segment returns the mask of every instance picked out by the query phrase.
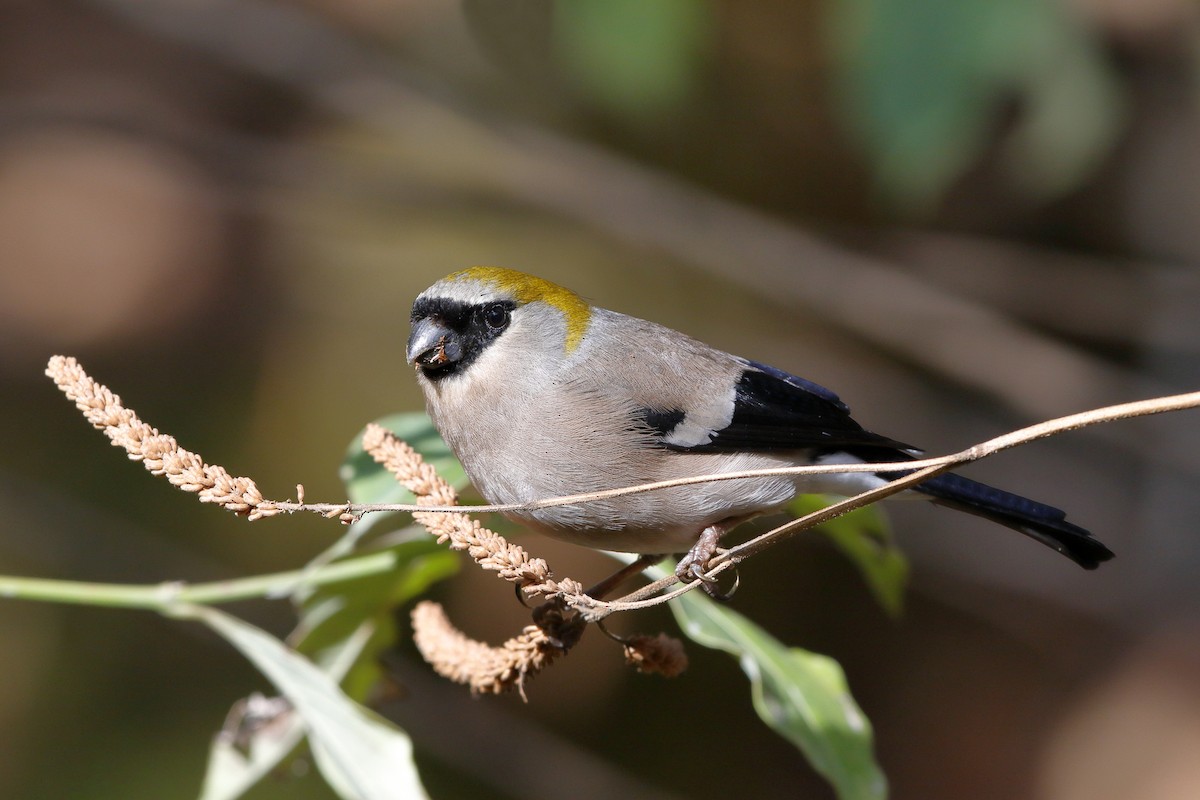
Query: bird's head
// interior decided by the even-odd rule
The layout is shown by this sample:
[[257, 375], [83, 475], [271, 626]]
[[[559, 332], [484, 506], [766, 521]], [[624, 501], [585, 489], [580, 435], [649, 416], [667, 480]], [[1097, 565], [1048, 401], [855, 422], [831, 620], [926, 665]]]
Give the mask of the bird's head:
[[414, 365], [425, 378], [435, 382], [454, 375], [461, 375], [486, 354], [493, 363], [505, 363], [509, 369], [560, 360], [580, 346], [593, 311], [586, 302], [573, 292], [548, 281], [513, 270], [493, 267], [475, 267], [448, 275], [421, 293], [414, 302], [406, 354], [408, 362]]

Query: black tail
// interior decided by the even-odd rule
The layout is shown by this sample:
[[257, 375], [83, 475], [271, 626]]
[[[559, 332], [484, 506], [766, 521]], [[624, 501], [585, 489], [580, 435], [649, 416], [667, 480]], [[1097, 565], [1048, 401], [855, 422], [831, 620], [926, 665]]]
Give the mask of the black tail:
[[1058, 551], [1086, 569], [1095, 569], [1103, 562], [1113, 558], [1114, 554], [1088, 531], [1067, 521], [1063, 511], [947, 472], [915, 486], [913, 490], [931, 496], [936, 503], [988, 519], [1016, 530]]

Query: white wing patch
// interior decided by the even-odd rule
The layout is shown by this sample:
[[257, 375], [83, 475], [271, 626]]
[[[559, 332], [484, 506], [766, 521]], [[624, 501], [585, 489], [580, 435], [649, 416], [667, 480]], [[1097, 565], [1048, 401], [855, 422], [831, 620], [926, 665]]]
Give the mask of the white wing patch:
[[710, 443], [718, 432], [731, 424], [735, 407], [735, 392], [732, 386], [724, 398], [717, 399], [698, 409], [686, 410], [683, 418], [662, 440], [665, 445], [683, 448], [693, 448]]

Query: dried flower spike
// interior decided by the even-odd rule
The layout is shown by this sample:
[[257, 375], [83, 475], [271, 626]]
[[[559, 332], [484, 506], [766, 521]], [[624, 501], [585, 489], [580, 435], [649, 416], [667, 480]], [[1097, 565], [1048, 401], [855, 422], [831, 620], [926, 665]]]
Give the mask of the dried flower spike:
[[[416, 513], [412, 516], [441, 542], [449, 541], [452, 549], [465, 551], [485, 569], [496, 571], [502, 578], [519, 584], [530, 594], [555, 594], [564, 588], [550, 580], [551, 572], [544, 559], [530, 557], [526, 551], [463, 513]], [[389, 431], [375, 424], [370, 424], [363, 435], [363, 449], [393, 474], [400, 483], [416, 495], [418, 505], [453, 506], [457, 501], [457, 493], [413, 448]]]
[[49, 360], [46, 372], [93, 426], [103, 431], [113, 445], [125, 449], [130, 459], [141, 462], [152, 474], [165, 476], [170, 483], [185, 491], [198, 493], [201, 502], [213, 503], [253, 520], [279, 513], [279, 508], [264, 498], [251, 478], [231, 476], [223, 467], [206, 464], [200, 456], [179, 446], [174, 437], [164, 434], [139, 419], [134, 411], [123, 406], [120, 397], [92, 379], [73, 357], [55, 356]]
[[411, 616], [415, 643], [425, 660], [441, 675], [455, 682], [469, 686], [473, 693], [499, 694], [516, 688], [524, 695], [524, 682], [567, 652], [578, 640], [584, 625], [574, 614], [563, 614], [560, 608], [542, 614], [537, 624], [527, 625], [519, 635], [496, 647], [471, 639], [454, 627], [439, 604], [424, 600], [415, 607]]

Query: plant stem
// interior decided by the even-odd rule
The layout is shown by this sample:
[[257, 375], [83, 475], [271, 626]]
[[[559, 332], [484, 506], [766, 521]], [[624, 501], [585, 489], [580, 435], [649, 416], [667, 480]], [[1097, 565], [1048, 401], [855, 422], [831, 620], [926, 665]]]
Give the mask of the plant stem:
[[113, 584], [4, 576], [0, 576], [0, 598], [109, 607], [145, 609], [163, 612], [180, 603], [203, 604], [216, 604], [256, 598], [289, 596], [299, 585], [317, 586], [384, 572], [396, 569], [396, 555], [390, 552], [379, 552], [342, 561], [315, 569], [306, 569], [189, 585], [183, 582], [167, 582], [150, 585]]

